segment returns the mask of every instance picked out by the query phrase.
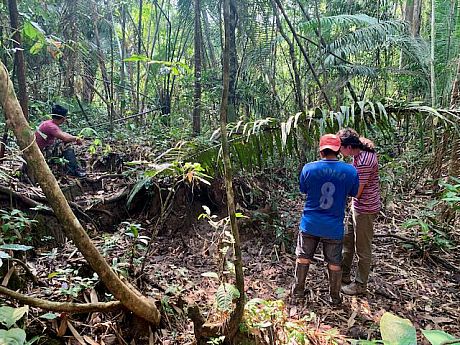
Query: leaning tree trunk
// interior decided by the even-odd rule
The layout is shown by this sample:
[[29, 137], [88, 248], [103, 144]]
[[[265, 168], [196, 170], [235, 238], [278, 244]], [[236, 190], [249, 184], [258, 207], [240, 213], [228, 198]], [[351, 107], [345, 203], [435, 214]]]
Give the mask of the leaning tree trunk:
[[158, 326], [160, 319], [160, 314], [153, 301], [149, 300], [138, 292], [131, 289], [125, 284], [111, 268], [92, 242], [80, 223], [73, 213], [56, 180], [44, 159], [42, 154], [34, 140], [34, 136], [20, 107], [5, 66], [0, 62], [0, 102], [3, 108], [8, 125], [12, 128], [18, 140], [19, 145], [32, 172], [38, 182], [64, 230], [66, 236], [70, 238], [81, 252], [92, 268], [99, 276], [111, 293], [128, 309], [140, 317]]

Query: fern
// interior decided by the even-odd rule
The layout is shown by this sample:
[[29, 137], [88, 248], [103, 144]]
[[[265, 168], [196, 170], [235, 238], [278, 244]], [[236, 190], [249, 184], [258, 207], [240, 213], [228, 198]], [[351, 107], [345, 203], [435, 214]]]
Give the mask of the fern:
[[221, 284], [216, 292], [216, 299], [217, 309], [223, 312], [231, 312], [233, 308], [232, 309], [233, 304], [233, 300], [237, 299], [241, 296], [238, 290], [233, 284], [223, 283], [225, 284]]

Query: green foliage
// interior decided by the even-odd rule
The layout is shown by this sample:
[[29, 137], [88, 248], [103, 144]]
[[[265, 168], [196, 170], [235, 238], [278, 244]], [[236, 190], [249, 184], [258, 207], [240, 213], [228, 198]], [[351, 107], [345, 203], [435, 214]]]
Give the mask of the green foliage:
[[222, 312], [231, 312], [233, 309], [233, 301], [239, 298], [240, 294], [238, 290], [234, 285], [226, 283], [222, 283], [219, 287], [216, 292], [216, 297], [215, 295], [216, 301], [217, 309]]
[[444, 202], [451, 208], [455, 211], [460, 211], [460, 179], [455, 177], [450, 177], [451, 183], [440, 181], [439, 183], [442, 189], [441, 201]]
[[393, 345], [417, 345], [416, 330], [412, 325], [411, 321], [407, 319], [403, 319], [399, 317], [387, 312], [382, 317], [380, 321], [380, 330], [382, 338], [384, 342]]
[[0, 214], [1, 226], [2, 231], [0, 235], [0, 241], [4, 243], [12, 243], [18, 240], [23, 240], [23, 234], [26, 230], [30, 230], [32, 225], [38, 221], [29, 219], [22, 211], [17, 209], [14, 209], [9, 212], [5, 210], [0, 210]]
[[26, 332], [22, 329], [17, 327], [16, 323], [26, 315], [29, 311], [29, 307], [27, 306], [15, 308], [7, 306], [0, 307], [0, 323], [7, 328], [7, 330], [1, 329], [0, 332], [0, 344], [9, 345], [30, 345], [41, 338], [37, 336], [26, 342]]
[[[387, 312], [382, 317], [380, 323], [380, 330], [384, 344], [393, 345], [416, 345], [417, 343], [416, 330], [410, 320], [402, 318]], [[432, 345], [439, 345], [447, 343], [452, 344], [460, 344], [460, 339], [458, 339], [458, 343], [455, 342], [456, 338], [442, 331], [434, 330], [422, 330], [422, 333]]]
[[91, 289], [98, 283], [99, 279], [98, 275], [95, 272], [92, 277], [82, 277], [79, 273], [79, 269], [67, 268], [65, 269], [58, 269], [55, 271], [48, 274], [48, 279], [53, 280], [59, 283], [62, 287], [58, 290], [62, 295], [69, 296], [77, 299], [82, 290]]
[[29, 309], [28, 306], [26, 306], [18, 308], [14, 308], [7, 306], [3, 306], [1, 307], [0, 308], [0, 323], [2, 324], [9, 329], [10, 328], [19, 320], [26, 314], [27, 314]]
[[150, 238], [147, 236], [140, 235], [141, 231], [145, 229], [138, 223], [122, 222], [121, 224], [123, 227], [124, 234], [129, 237], [132, 241], [129, 248], [123, 258], [124, 259], [130, 262], [130, 266], [132, 270], [134, 265], [139, 265], [144, 258], [141, 254], [141, 252], [145, 252], [146, 249], [149, 244]]
[[[453, 336], [443, 331], [437, 330], [422, 330], [422, 333], [429, 342], [433, 345], [440, 345], [448, 343], [454, 345], [459, 345], [460, 343], [460, 339], [457, 339]], [[456, 343], [455, 340], [459, 340]]]

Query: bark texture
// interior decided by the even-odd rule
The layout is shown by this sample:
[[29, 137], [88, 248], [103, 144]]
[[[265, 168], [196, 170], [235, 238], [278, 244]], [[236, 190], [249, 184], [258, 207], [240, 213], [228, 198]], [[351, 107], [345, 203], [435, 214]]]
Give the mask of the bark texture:
[[9, 0], [8, 3], [10, 17], [10, 21], [13, 32], [13, 43], [15, 50], [15, 64], [17, 68], [18, 88], [18, 94], [19, 102], [23, 111], [25, 118], [28, 119], [28, 100], [26, 78], [25, 69], [25, 62], [23, 49], [22, 44], [22, 40], [19, 28], [19, 15], [16, 0]]
[[94, 245], [78, 220], [73, 213], [56, 180], [45, 161], [42, 154], [34, 140], [34, 136], [25, 118], [17, 99], [10, 79], [5, 66], [0, 62], [0, 102], [4, 111], [7, 123], [13, 130], [29, 167], [43, 191], [62, 226], [67, 237], [71, 239], [100, 278], [113, 295], [128, 309], [140, 317], [158, 326], [160, 319], [160, 314], [153, 301], [148, 299], [126, 285], [111, 268]]

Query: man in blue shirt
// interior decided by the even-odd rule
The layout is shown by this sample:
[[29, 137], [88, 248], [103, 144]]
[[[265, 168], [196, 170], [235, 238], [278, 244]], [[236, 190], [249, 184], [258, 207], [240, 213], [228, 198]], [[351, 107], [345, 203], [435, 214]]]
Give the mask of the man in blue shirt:
[[324, 258], [328, 265], [330, 298], [333, 305], [340, 304], [342, 300], [340, 294], [342, 272], [341, 268], [343, 239], [344, 235], [344, 216], [347, 197], [356, 195], [359, 187], [358, 173], [352, 165], [337, 160], [341, 145], [340, 139], [334, 134], [326, 134], [320, 138], [319, 151], [320, 149], [321, 160], [309, 163], [304, 166], [300, 175], [300, 191], [307, 196], [300, 224], [296, 250], [295, 282], [292, 287], [291, 293], [295, 300], [303, 299], [304, 295], [306, 275], [319, 242], [323, 243]]

